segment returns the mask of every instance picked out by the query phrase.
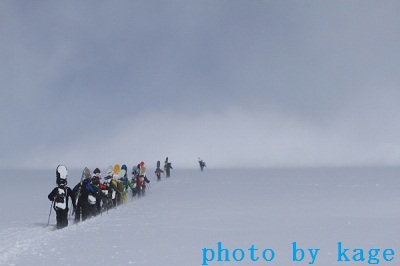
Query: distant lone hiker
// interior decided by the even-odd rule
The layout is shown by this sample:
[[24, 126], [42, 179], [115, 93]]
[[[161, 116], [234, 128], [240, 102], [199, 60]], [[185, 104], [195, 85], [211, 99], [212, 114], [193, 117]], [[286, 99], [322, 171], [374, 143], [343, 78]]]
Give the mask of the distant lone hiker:
[[171, 164], [172, 163], [168, 161], [168, 157], [166, 157], [166, 159], [164, 163], [165, 163], [164, 165], [164, 169], [166, 173], [166, 177], [170, 177], [170, 170], [173, 169]]
[[198, 161], [200, 168], [201, 171], [205, 170], [204, 169], [205, 166], [206, 168], [206, 163], [202, 160], [199, 158], [198, 157], [199, 160]]

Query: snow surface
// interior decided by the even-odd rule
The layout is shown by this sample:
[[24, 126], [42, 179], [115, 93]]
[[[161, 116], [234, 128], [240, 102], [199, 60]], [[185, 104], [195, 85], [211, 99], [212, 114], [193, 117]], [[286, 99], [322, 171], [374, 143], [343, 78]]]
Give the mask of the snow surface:
[[[54, 231], [55, 213], [51, 213], [50, 226], [46, 227], [50, 206], [47, 196], [55, 185], [55, 171], [4, 171], [3, 189], [0, 195], [1, 202], [0, 241], [0, 265], [155, 265], [187, 266], [203, 264], [203, 249], [207, 248], [216, 252], [218, 242], [231, 253], [235, 249], [242, 249], [245, 253], [243, 260], [237, 263], [230, 254], [230, 261], [217, 261], [217, 257], [207, 265], [310, 265], [310, 255], [300, 262], [293, 262], [292, 243], [296, 242], [298, 248], [320, 248], [313, 265], [368, 265], [368, 249], [380, 247], [379, 265], [398, 265], [400, 260], [400, 215], [398, 209], [400, 199], [399, 168], [350, 168], [231, 170], [211, 170], [206, 168], [204, 172], [197, 170], [174, 170], [169, 179], [163, 176], [161, 182], [156, 182], [155, 177], [151, 177], [151, 187], [145, 197], [132, 199], [128, 203], [99, 216], [78, 224], [73, 224], [72, 220], [67, 228]], [[364, 262], [338, 262], [337, 247], [338, 241], [350, 249], [349, 254], [356, 248], [363, 249], [366, 257]], [[79, 181], [80, 171], [70, 171], [68, 176], [69, 186], [73, 187]], [[262, 260], [261, 251], [267, 248], [273, 249], [275, 256], [272, 262]], [[383, 249], [391, 248], [396, 254], [391, 262], [385, 262], [381, 255]], [[251, 261], [249, 250], [252, 245], [258, 249], [259, 261]]]

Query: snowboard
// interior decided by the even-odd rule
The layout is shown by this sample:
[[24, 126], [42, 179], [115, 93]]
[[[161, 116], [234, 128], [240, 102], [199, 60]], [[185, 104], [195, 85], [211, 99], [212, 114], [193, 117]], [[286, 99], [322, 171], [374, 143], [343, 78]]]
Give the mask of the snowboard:
[[121, 169], [119, 173], [119, 177], [122, 178], [124, 178], [126, 174], [126, 170], [125, 169]]
[[118, 177], [119, 175], [119, 173], [121, 169], [119, 164], [116, 164], [113, 169], [113, 175], [114, 177]]
[[109, 166], [107, 170], [107, 177], [112, 177], [113, 171], [113, 166]]
[[146, 166], [144, 162], [141, 162], [140, 165], [140, 173], [138, 174], [145, 176], [146, 174]]
[[139, 173], [138, 167], [136, 164], [134, 167], [133, 165], [132, 172], [133, 177], [136, 177]]
[[65, 180], [66, 182], [68, 172], [66, 166], [62, 165], [58, 165], [58, 166], [56, 170], [56, 183], [58, 184], [60, 180]]

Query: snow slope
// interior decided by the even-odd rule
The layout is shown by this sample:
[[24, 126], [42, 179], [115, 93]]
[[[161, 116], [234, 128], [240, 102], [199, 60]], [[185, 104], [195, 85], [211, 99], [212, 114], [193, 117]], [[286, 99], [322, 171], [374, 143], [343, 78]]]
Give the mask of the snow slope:
[[[163, 177], [160, 183], [151, 177], [151, 187], [146, 196], [140, 199], [136, 198], [121, 206], [99, 216], [75, 225], [71, 221], [67, 228], [54, 231], [55, 213], [51, 215], [50, 226], [46, 227], [50, 206], [47, 195], [55, 185], [54, 171], [2, 171], [7, 178], [7, 184], [0, 195], [1, 202], [0, 239], [0, 265], [161, 265], [299, 265], [352, 265], [369, 264], [396, 265], [400, 262], [400, 215], [397, 207], [400, 200], [399, 181], [400, 168], [322, 168], [316, 169], [219, 170], [174, 170], [170, 179]], [[293, 242], [305, 251], [304, 260], [297, 262], [293, 261]], [[350, 262], [338, 262], [338, 242], [350, 250], [346, 253]], [[70, 171], [68, 177], [69, 185], [73, 187], [79, 181], [80, 171]], [[356, 263], [352, 258], [354, 248], [362, 249], [365, 261]], [[266, 262], [261, 255], [264, 249], [272, 250], [275, 256], [271, 262]], [[380, 248], [378, 256], [368, 262], [368, 251], [373, 248]], [[383, 249], [393, 250], [393, 257], [387, 250], [386, 259], [394, 258], [389, 263], [383, 256]], [[219, 252], [221, 256], [218, 262], [218, 245], [226, 251]], [[313, 261], [308, 249], [317, 253]], [[300, 260], [301, 251], [297, 251], [294, 256]], [[214, 251], [214, 260], [208, 262], [212, 257]], [[229, 258], [225, 257], [228, 250]]]

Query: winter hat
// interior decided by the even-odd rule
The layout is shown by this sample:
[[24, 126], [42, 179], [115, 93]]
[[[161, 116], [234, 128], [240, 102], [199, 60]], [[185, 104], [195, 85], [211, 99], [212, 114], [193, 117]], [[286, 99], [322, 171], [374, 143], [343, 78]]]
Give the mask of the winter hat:
[[101, 172], [99, 168], [97, 168], [93, 171], [93, 175], [98, 178], [101, 179]]

